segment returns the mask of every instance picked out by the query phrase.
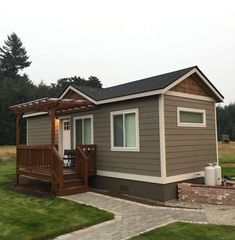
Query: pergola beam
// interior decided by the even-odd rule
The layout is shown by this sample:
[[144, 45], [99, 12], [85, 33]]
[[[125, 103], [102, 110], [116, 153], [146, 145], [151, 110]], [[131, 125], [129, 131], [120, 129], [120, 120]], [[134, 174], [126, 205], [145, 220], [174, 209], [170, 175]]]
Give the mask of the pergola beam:
[[51, 144], [55, 146], [55, 119], [57, 114], [62, 114], [83, 111], [90, 108], [94, 107], [96, 106], [87, 100], [64, 99], [46, 97], [46, 98], [39, 99], [32, 101], [12, 106], [9, 108], [12, 110], [16, 113], [16, 145], [18, 146], [20, 143], [20, 123], [24, 114], [30, 112], [48, 112], [50, 116], [51, 120]]

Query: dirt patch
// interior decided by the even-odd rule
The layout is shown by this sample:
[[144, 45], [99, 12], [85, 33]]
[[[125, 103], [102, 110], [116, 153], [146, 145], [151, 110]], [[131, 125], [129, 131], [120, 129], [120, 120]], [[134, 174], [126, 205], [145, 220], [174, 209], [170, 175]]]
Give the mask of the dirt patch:
[[16, 147], [14, 146], [0, 146], [0, 161], [4, 161], [15, 160], [16, 156]]

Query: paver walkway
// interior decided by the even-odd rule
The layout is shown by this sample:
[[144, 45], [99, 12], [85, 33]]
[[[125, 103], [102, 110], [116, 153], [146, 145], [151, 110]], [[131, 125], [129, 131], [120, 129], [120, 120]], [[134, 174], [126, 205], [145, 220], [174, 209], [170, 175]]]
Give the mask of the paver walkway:
[[61, 236], [56, 238], [56, 240], [89, 240], [93, 239], [98, 240], [119, 240], [128, 239], [141, 233], [160, 226], [176, 221], [203, 222], [207, 222], [207, 218], [203, 210], [193, 210], [162, 207], [151, 206], [143, 204], [107, 196], [91, 192], [73, 195], [66, 197], [68, 199], [89, 205], [111, 212], [115, 213], [115, 219], [110, 221], [93, 226]]

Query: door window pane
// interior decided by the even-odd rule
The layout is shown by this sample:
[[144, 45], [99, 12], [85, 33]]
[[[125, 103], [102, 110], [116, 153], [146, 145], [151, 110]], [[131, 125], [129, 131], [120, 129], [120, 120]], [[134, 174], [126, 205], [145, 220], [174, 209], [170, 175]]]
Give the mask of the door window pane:
[[92, 119], [88, 118], [83, 120], [84, 125], [83, 129], [85, 130], [83, 130], [84, 134], [84, 144], [91, 144], [91, 120]]
[[125, 114], [125, 146], [128, 147], [136, 147], [136, 126], [135, 113], [131, 113], [129, 114]]
[[79, 119], [75, 121], [75, 126], [76, 140], [76, 144], [81, 144], [83, 143], [82, 138], [82, 119]]
[[114, 137], [114, 146], [117, 147], [122, 147], [124, 146], [123, 139], [123, 115], [116, 115], [113, 117]]

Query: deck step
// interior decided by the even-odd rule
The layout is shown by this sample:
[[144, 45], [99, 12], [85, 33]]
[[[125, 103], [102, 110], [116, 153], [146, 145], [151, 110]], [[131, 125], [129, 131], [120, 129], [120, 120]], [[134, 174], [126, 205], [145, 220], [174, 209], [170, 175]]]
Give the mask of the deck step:
[[68, 173], [70, 174], [67, 173], [63, 175], [64, 179], [64, 180], [68, 180], [79, 179], [79, 178], [78, 174], [74, 173]]
[[51, 174], [50, 172], [42, 171], [35, 171], [31, 170], [33, 171], [23, 169], [19, 169], [19, 171], [18, 171], [21, 176], [26, 177], [32, 178], [45, 181], [51, 181]]
[[64, 189], [63, 192], [57, 192], [56, 195], [61, 196], [71, 195], [74, 194], [83, 193], [88, 191], [88, 188], [85, 186], [77, 186], [75, 187], [69, 187]]
[[74, 187], [78, 186], [82, 186], [84, 183], [84, 181], [80, 178], [76, 179], [72, 179], [64, 180], [64, 188]]

